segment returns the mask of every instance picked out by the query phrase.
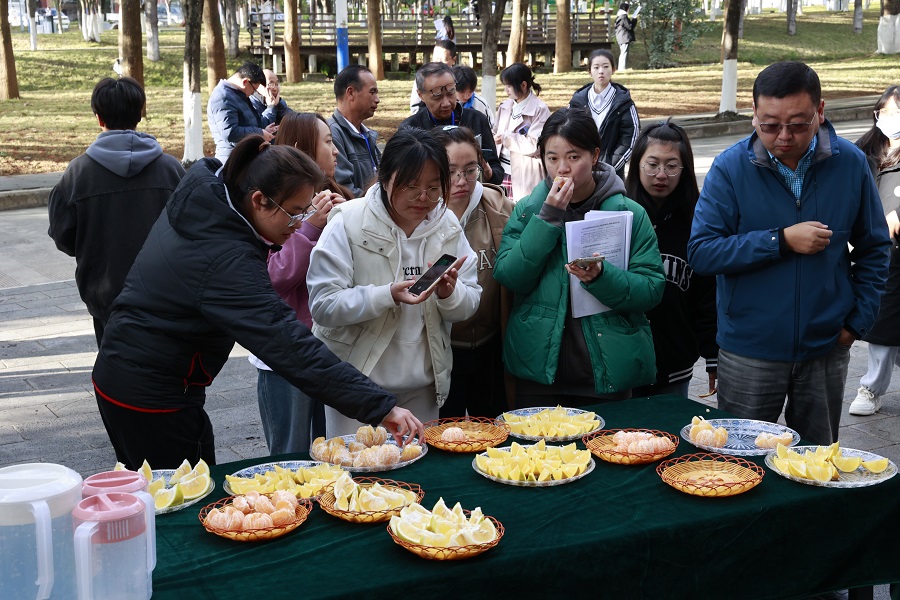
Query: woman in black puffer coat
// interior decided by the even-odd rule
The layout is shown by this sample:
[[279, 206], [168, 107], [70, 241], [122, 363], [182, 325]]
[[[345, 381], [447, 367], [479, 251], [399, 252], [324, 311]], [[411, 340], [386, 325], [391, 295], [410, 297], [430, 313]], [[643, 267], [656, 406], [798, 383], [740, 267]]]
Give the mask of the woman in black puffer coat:
[[423, 433], [421, 423], [407, 410], [395, 407], [396, 399], [332, 353], [296, 318], [296, 313], [273, 290], [266, 267], [267, 253], [278, 250], [308, 214], [313, 194], [324, 185], [324, 175], [315, 163], [293, 147], [268, 145], [261, 136], [250, 136], [237, 145], [224, 168], [216, 159], [201, 159], [184, 177], [148, 237], [113, 307], [92, 375], [101, 415], [119, 461], [134, 470], [146, 459], [156, 468], [175, 468], [185, 459], [193, 463], [200, 459], [215, 465], [214, 435], [204, 407], [206, 390], [227, 360], [235, 340], [298, 388], [353, 418], [372, 424], [384, 423], [394, 434]]

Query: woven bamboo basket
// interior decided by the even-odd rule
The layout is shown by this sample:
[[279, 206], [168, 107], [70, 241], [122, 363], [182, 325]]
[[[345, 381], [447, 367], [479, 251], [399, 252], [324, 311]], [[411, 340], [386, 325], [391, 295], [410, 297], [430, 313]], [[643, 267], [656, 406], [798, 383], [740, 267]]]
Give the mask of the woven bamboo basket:
[[[493, 418], [479, 417], [472, 417], [460, 418], [435, 419], [424, 424], [425, 430], [425, 440], [429, 445], [445, 451], [462, 453], [481, 452], [490, 447], [494, 447], [505, 441], [509, 435], [510, 430], [508, 425], [502, 421], [498, 421]], [[441, 439], [443, 432], [452, 427], [456, 427], [462, 430], [468, 438], [463, 441], [450, 441]]]
[[215, 508], [221, 509], [233, 502], [235, 496], [230, 496], [206, 506], [199, 512], [199, 520], [206, 530], [222, 537], [236, 541], [251, 542], [274, 539], [283, 536], [299, 527], [305, 521], [312, 510], [314, 504], [308, 499], [298, 499], [299, 503], [295, 512], [296, 519], [289, 524], [266, 528], [237, 531], [220, 529], [208, 526], [205, 521], [208, 513]]
[[[388, 524], [387, 531], [395, 543], [409, 551], [423, 558], [431, 560], [461, 560], [474, 557], [496, 546], [504, 535], [503, 525], [496, 519], [490, 516], [483, 517], [492, 521], [498, 535], [492, 542], [462, 546], [438, 547], [421, 545], [408, 542], [397, 537]], [[469, 510], [463, 510], [467, 517], [471, 514]]]
[[[354, 523], [373, 523], [387, 521], [394, 515], [398, 515], [405, 505], [394, 509], [378, 511], [351, 511], [338, 509], [335, 505], [336, 500], [333, 489], [333, 483], [327, 487], [325, 492], [319, 497], [318, 501], [320, 506], [326, 513], [346, 521]], [[416, 496], [415, 502], [420, 503], [425, 494], [420, 485], [385, 479], [366, 477], [358, 477], [353, 480], [363, 488], [370, 488], [376, 483], [389, 490], [396, 491], [400, 490], [413, 492]]]
[[[618, 464], [630, 465], [645, 464], [657, 461], [671, 454], [676, 450], [680, 440], [676, 435], [664, 431], [645, 429], [619, 429], [617, 430], [603, 430], [588, 434], [583, 437], [582, 441], [593, 455], [607, 462]], [[649, 453], [641, 453], [621, 452], [616, 450], [617, 444], [613, 441], [613, 437], [618, 431], [629, 432], [644, 432], [659, 437], [663, 437], [672, 442], [671, 448], [663, 452]]]
[[667, 484], [684, 493], [701, 496], [720, 497], [735, 495], [748, 491], [760, 483], [764, 474], [764, 469], [758, 465], [743, 458], [713, 453], [696, 453], [664, 461], [655, 470]]

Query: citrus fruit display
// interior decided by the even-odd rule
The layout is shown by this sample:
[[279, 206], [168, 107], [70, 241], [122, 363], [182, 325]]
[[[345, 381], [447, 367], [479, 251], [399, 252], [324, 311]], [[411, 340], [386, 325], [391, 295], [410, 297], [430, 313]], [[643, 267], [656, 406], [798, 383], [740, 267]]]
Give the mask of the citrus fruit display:
[[728, 431], [723, 427], [716, 428], [702, 417], [695, 415], [692, 419], [689, 435], [690, 441], [707, 446], [720, 448], [726, 444], [728, 440]]
[[[144, 476], [149, 483], [147, 491], [154, 497], [155, 508], [159, 511], [168, 511], [199, 499], [207, 495], [213, 488], [208, 464], [201, 458], [193, 467], [187, 459], [166, 477], [167, 471], [153, 471], [145, 459], [137, 472]], [[113, 470], [125, 470], [123, 463], [117, 463]]]
[[601, 421], [594, 412], [577, 411], [558, 406], [554, 408], [546, 408], [536, 412], [525, 410], [506, 412], [500, 416], [509, 426], [513, 434], [537, 437], [558, 437], [579, 436], [601, 427]]
[[586, 472], [589, 466], [593, 465], [590, 450], [578, 450], [575, 443], [564, 446], [548, 445], [542, 440], [531, 446], [522, 446], [514, 441], [509, 448], [489, 448], [483, 453], [476, 455], [474, 463], [476, 470], [495, 478], [512, 482], [541, 483], [571, 479]]
[[800, 479], [827, 485], [846, 481], [851, 486], [855, 483], [860, 486], [866, 480], [878, 480], [880, 476], [891, 477], [896, 470], [892, 463], [886, 458], [862, 451], [841, 449], [838, 441], [828, 446], [822, 446], [792, 449], [779, 444], [774, 455], [769, 459], [771, 467], [783, 474]]
[[311, 498], [321, 493], [324, 488], [334, 482], [345, 472], [340, 466], [320, 463], [307, 463], [311, 466], [292, 468], [287, 468], [277, 463], [268, 463], [251, 469], [258, 471], [265, 467], [265, 472], [257, 472], [252, 475], [244, 477], [236, 474], [226, 475], [227, 491], [234, 494], [245, 494], [251, 491], [265, 494], [281, 490], [289, 491], [299, 498]]
[[402, 509], [399, 516], [393, 516], [390, 521], [390, 529], [398, 538], [411, 544], [443, 548], [448, 547], [487, 544], [494, 541], [498, 535], [497, 530], [492, 520], [485, 518], [480, 508], [475, 509], [467, 516], [458, 502], [452, 509], [448, 508], [441, 497], [430, 511], [415, 502]]

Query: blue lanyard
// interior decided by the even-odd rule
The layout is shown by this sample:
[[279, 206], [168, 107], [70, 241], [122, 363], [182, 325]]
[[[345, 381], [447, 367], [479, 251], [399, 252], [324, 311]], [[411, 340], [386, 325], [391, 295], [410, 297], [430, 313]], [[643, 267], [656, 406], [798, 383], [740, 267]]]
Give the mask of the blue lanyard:
[[375, 157], [374, 153], [372, 151], [368, 137], [364, 133], [360, 132], [360, 136], [362, 137], [366, 144], [369, 155], [373, 165], [373, 169], [377, 171], [378, 167]]
[[[427, 111], [430, 119], [435, 126], [436, 126], [440, 125], [429, 111]], [[455, 125], [455, 113], [451, 111], [451, 125]]]

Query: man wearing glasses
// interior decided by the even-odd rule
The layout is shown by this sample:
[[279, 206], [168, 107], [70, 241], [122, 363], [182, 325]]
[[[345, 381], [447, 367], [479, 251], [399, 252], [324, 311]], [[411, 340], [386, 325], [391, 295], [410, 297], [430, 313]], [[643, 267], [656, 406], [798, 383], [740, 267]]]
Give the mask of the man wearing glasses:
[[779, 62], [761, 71], [753, 86], [754, 133], [716, 157], [696, 206], [687, 259], [695, 272], [717, 276], [719, 407], [739, 417], [775, 422], [784, 410], [786, 424], [815, 444], [829, 444], [837, 440], [851, 344], [868, 332], [874, 321], [887, 274], [889, 242], [880, 199], [864, 155], [855, 145], [837, 136], [825, 116], [818, 75], [801, 62]]
[[267, 69], [262, 69], [266, 79], [266, 84], [258, 86], [254, 94], [250, 98], [251, 103], [256, 111], [260, 114], [263, 126], [267, 126], [272, 123], [279, 125], [283, 117], [287, 114], [294, 112], [287, 105], [284, 99], [280, 95], [280, 82], [278, 76], [274, 71]]
[[483, 157], [482, 165], [484, 180], [498, 185], [502, 182], [504, 174], [487, 117], [474, 109], [465, 109], [458, 100], [454, 75], [450, 66], [437, 62], [424, 64], [416, 73], [416, 87], [424, 108], [404, 120], [401, 125], [430, 131], [434, 127], [451, 125], [468, 127], [475, 135], [481, 146]]
[[207, 108], [208, 124], [216, 146], [215, 158], [224, 164], [236, 144], [245, 137], [252, 134], [263, 135], [266, 141], [272, 141], [278, 128], [274, 123], [274, 112], [264, 120], [251, 103], [250, 97], [260, 88], [267, 85], [266, 77], [259, 65], [251, 62], [244, 62], [232, 76], [225, 80], [220, 80], [210, 95]]

